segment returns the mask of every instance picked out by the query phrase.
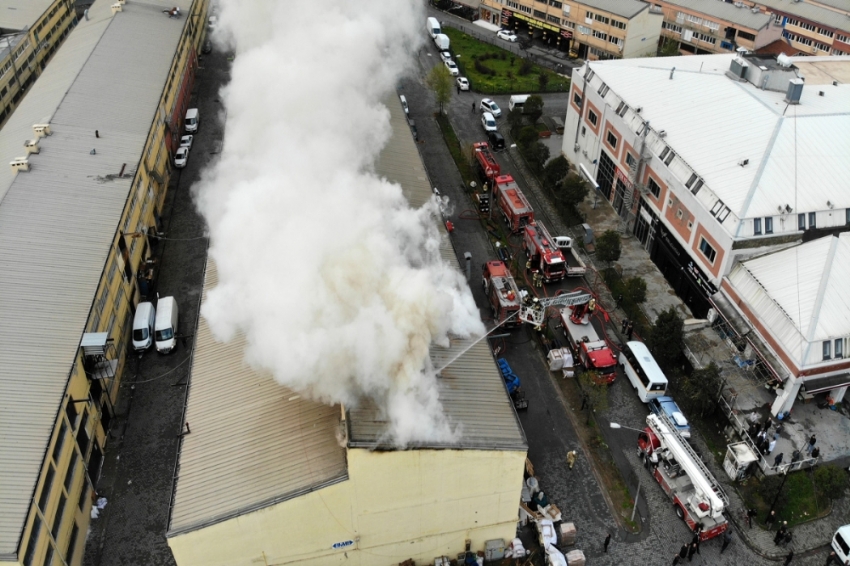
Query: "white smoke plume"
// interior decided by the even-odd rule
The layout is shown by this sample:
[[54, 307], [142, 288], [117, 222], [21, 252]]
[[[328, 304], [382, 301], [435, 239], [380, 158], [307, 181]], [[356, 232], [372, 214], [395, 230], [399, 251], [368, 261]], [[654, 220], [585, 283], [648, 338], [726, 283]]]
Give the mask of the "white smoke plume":
[[447, 344], [449, 334], [465, 337], [484, 332], [476, 307], [462, 275], [439, 260], [436, 201], [416, 211], [407, 204], [399, 186], [377, 177], [372, 166], [390, 136], [389, 112], [383, 104], [413, 60], [412, 56], [425, 37], [425, 16], [418, 0], [330, 0], [298, 3], [257, 0], [221, 1], [218, 32], [236, 49], [231, 81], [220, 93], [227, 113], [222, 157], [195, 188], [198, 207], [208, 222], [211, 239], [210, 254], [218, 268], [219, 282], [201, 309], [217, 340], [226, 341], [242, 330], [248, 339], [247, 359], [252, 365], [270, 370], [277, 381], [315, 400], [355, 406], [368, 397], [376, 402], [389, 424], [388, 438], [401, 447], [416, 442], [456, 440], [458, 432], [445, 416], [438, 398], [439, 385], [427, 358], [431, 344]]

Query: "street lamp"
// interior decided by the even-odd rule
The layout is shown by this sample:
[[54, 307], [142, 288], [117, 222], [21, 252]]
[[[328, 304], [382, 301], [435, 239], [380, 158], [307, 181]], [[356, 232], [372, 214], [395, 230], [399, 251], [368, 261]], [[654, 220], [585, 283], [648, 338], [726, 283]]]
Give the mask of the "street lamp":
[[626, 426], [614, 422], [610, 422], [612, 423], [609, 423], [610, 428], [615, 429], [626, 429], [633, 430], [639, 432], [644, 432], [644, 430]]

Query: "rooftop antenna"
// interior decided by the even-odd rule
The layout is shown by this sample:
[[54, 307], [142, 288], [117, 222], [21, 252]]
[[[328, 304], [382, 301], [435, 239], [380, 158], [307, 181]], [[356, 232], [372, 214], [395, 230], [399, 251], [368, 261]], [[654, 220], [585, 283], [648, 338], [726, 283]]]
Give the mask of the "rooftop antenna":
[[669, 79], [672, 80], [673, 78], [674, 73], [676, 69], [676, 67], [672, 67], [671, 71], [670, 72]]

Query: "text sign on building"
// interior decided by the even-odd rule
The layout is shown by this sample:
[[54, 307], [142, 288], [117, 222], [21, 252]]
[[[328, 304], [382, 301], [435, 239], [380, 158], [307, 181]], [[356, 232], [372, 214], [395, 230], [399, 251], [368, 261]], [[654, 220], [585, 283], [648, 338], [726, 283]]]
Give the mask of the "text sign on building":
[[510, 19], [513, 14], [514, 13], [507, 9], [503, 9], [502, 11], [501, 22], [503, 26], [508, 26], [510, 22]]
[[355, 541], [351, 540], [347, 540], [347, 541], [338, 542], [333, 544], [332, 547], [334, 549], [340, 549], [349, 547], [353, 545]]

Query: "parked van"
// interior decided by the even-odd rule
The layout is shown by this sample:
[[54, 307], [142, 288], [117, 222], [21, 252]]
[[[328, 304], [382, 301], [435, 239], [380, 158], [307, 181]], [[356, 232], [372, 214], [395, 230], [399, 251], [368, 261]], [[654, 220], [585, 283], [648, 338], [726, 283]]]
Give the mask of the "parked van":
[[643, 342], [631, 341], [626, 343], [619, 356], [619, 363], [635, 389], [642, 402], [648, 403], [651, 399], [665, 395], [668, 382], [662, 371]]
[[439, 22], [436, 18], [432, 17], [427, 17], [426, 28], [429, 34], [432, 39], [441, 33], [441, 27]]
[[409, 109], [407, 101], [405, 95], [399, 95], [399, 100], [400, 98], [401, 105], [406, 115], [410, 114], [409, 113]]
[[153, 344], [153, 340], [155, 323], [155, 310], [153, 304], [149, 302], [141, 302], [137, 307], [133, 322], [132, 337], [132, 343], [134, 350], [140, 352], [146, 350]]
[[185, 118], [185, 131], [190, 133], [198, 131], [199, 121], [199, 112], [197, 108], [191, 108], [187, 110]]
[[165, 297], [159, 299], [157, 306], [155, 321], [155, 342], [157, 351], [161, 353], [170, 353], [176, 346], [176, 333], [178, 326], [178, 306], [173, 296]]
[[434, 42], [437, 47], [439, 51], [448, 51], [450, 48], [450, 39], [447, 35], [439, 34], [434, 37]]
[[509, 111], [513, 111], [515, 108], [519, 108], [522, 111], [526, 102], [530, 95], [511, 95], [509, 102]]
[[832, 540], [831, 545], [839, 559], [837, 563], [844, 564], [847, 559], [850, 558], [850, 525], [845, 525], [838, 528]]

